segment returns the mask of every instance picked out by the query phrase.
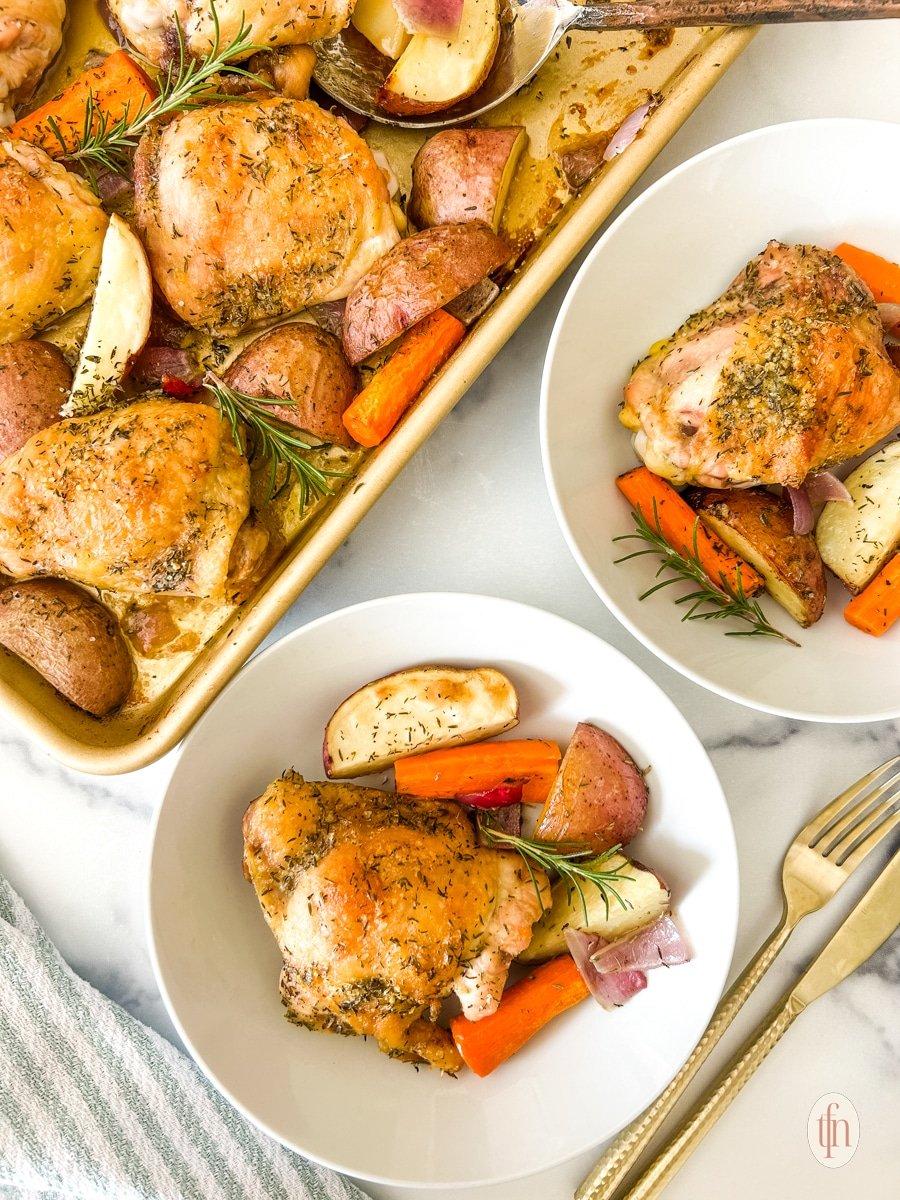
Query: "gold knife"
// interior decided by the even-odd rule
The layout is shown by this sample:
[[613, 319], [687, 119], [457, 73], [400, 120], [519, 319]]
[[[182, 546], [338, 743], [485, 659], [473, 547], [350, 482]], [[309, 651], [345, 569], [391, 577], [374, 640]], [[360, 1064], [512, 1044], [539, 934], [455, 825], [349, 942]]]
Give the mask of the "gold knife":
[[651, 1200], [660, 1194], [794, 1021], [813, 1001], [841, 982], [872, 955], [900, 925], [900, 855], [899, 851], [893, 857], [823, 950], [816, 957], [799, 980], [777, 1004], [699, 1101], [680, 1129], [621, 1200]]

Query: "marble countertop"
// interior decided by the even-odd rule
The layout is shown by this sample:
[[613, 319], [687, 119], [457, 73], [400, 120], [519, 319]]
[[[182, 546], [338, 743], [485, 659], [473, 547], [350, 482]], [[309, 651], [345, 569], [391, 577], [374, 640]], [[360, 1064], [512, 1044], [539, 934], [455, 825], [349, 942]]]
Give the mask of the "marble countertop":
[[[782, 855], [795, 832], [832, 794], [898, 749], [899, 722], [851, 726], [814, 725], [763, 715], [707, 693], [657, 660], [616, 623], [583, 579], [555, 523], [541, 473], [537, 418], [541, 368], [550, 330], [575, 266], [549, 294], [380, 502], [292, 608], [275, 637], [343, 605], [393, 592], [458, 590], [506, 596], [555, 611], [600, 635], [632, 658], [675, 700], [710, 753], [731, 806], [740, 854], [741, 915], [733, 969], [735, 974], [774, 926], [780, 914], [777, 883]], [[895, 1196], [900, 1159], [900, 1029], [896, 991], [900, 978], [900, 943], [896, 935], [867, 965], [810, 1009], [784, 1039], [667, 1191], [672, 1200], [756, 1200], [757, 1195], [823, 1200], [854, 1195], [873, 1200]], [[175, 1036], [153, 979], [144, 936], [144, 889], [150, 822], [174, 762], [174, 754], [135, 774], [111, 779], [79, 775], [58, 765], [10, 724], [0, 721], [0, 871], [24, 897], [74, 968], [117, 1002], [174, 1040]], [[764, 29], [647, 173], [636, 192], [689, 155], [743, 130], [800, 117], [830, 115], [900, 119], [900, 21]], [[806, 920], [728, 1037], [726, 1049], [735, 1049], [859, 895], [866, 880], [852, 880], [828, 910]], [[375, 1199], [567, 1200], [591, 1163], [593, 1153], [539, 1176], [501, 1186], [449, 1193], [366, 1185]], [[807, 1145], [807, 1119], [816, 1101], [828, 1092], [841, 1092], [856, 1106], [860, 1121], [860, 1145], [850, 1164], [831, 1171], [818, 1163]]]

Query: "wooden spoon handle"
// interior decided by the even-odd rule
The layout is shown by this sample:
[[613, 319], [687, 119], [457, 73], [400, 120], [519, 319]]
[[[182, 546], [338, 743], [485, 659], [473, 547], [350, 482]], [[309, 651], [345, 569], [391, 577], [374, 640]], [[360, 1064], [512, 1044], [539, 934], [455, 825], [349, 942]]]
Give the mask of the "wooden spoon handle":
[[900, 18], [900, 0], [611, 0], [583, 5], [572, 27], [583, 29], [625, 29], [685, 26], [723, 25], [889, 18]]

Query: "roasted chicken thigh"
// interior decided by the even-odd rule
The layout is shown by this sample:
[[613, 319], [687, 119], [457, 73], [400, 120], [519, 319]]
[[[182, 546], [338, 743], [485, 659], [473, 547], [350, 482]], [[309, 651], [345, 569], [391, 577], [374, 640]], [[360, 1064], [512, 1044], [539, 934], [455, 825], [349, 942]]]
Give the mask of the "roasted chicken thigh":
[[626, 387], [621, 421], [635, 432], [635, 449], [651, 471], [675, 483], [725, 487], [757, 483], [800, 486], [808, 474], [865, 452], [900, 423], [900, 378], [886, 355], [879, 313], [869, 289], [841, 259], [820, 247], [772, 242], [740, 273], [720, 299], [694, 315], [636, 367]]
[[[469, 816], [453, 801], [415, 798], [343, 783], [309, 783], [289, 771], [249, 806], [244, 818], [244, 866], [284, 958], [280, 991], [290, 1019], [311, 1029], [372, 1036], [390, 1056], [454, 1071], [463, 1065], [448, 1032], [434, 1023], [443, 1000], [455, 991], [466, 1014], [475, 1020], [496, 1008], [512, 958], [527, 946], [542, 906], [527, 868], [516, 853], [479, 847]], [[534, 871], [538, 886], [549, 886], [541, 870]]]
[[135, 165], [137, 224], [149, 256], [155, 280], [176, 315], [193, 326], [223, 334], [236, 333], [256, 323], [293, 313], [312, 303], [343, 298], [371, 265], [399, 240], [385, 180], [366, 144], [345, 122], [310, 102], [271, 97], [256, 101], [232, 102], [185, 113], [147, 133], [139, 145]]
[[99, 201], [76, 175], [72, 174], [38, 148], [21, 141], [0, 141], [0, 339], [0, 343], [22, 339], [86, 301], [93, 291], [99, 269], [103, 240], [108, 221]]
[[29, 99], [45, 70], [60, 48], [66, 11], [65, 0], [0, 0], [0, 126], [11, 124], [14, 119], [13, 106], [21, 101]]
[[223, 594], [235, 540], [249, 510], [249, 467], [234, 445], [229, 428], [212, 407], [166, 400], [150, 400], [86, 416], [63, 420], [32, 437], [19, 451], [0, 463], [0, 570], [16, 578], [46, 573], [115, 592], [217, 597]]
[[[249, 28], [250, 39], [254, 45], [269, 47], [304, 44], [335, 35], [349, 23], [354, 0], [217, 0], [216, 9], [220, 30], [220, 43], [223, 47], [234, 41], [242, 22]], [[180, 26], [187, 50], [197, 58], [208, 54], [214, 44], [215, 30], [209, 0], [107, 0], [110, 9], [128, 40], [151, 61], [158, 63], [170, 57], [177, 47], [176, 20]]]

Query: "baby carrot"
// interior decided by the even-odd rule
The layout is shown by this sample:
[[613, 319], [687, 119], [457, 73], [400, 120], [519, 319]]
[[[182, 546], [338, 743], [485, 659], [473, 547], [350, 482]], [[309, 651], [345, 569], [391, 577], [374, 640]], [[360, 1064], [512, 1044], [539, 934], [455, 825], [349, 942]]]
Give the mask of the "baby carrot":
[[465, 325], [443, 310], [437, 310], [410, 328], [399, 341], [395, 350], [343, 413], [343, 423], [354, 440], [362, 446], [373, 447], [383, 441], [434, 373], [446, 360], [461, 340], [465, 332]]
[[6, 135], [39, 145], [52, 157], [62, 156], [63, 147], [51, 126], [55, 123], [68, 151], [74, 149], [79, 137], [84, 133], [88, 107], [92, 101], [95, 112], [95, 128], [101, 114], [110, 122], [115, 122], [127, 114], [133, 118], [155, 98], [156, 92], [150, 80], [136, 63], [121, 49], [109, 55], [105, 60], [76, 79], [58, 96], [15, 123], [7, 131]]
[[846, 620], [857, 628], [874, 636], [882, 636], [900, 616], [900, 554], [896, 554], [863, 590], [847, 604], [844, 615]]
[[461, 1014], [450, 1021], [450, 1031], [457, 1048], [470, 1069], [480, 1076], [485, 1076], [509, 1058], [551, 1019], [585, 999], [590, 993], [570, 955], [564, 955], [544, 963], [505, 991], [495, 1012], [474, 1022]]
[[852, 268], [869, 287], [877, 303], [900, 303], [900, 266], [872, 252], [847, 243], [842, 243], [833, 251]]
[[734, 589], [741, 583], [745, 596], [755, 595], [765, 586], [761, 575], [698, 521], [698, 515], [669, 483], [642, 466], [617, 477], [616, 483], [635, 511], [640, 513], [651, 528], [658, 531], [670, 546], [680, 553], [693, 556], [695, 551], [705, 572], [714, 583], [721, 584], [723, 579]]
[[474, 792], [487, 790], [505, 782], [523, 782], [523, 803], [544, 803], [557, 773], [560, 757], [560, 748], [555, 742], [538, 739], [516, 739], [502, 742], [486, 742], [435, 750], [397, 760], [394, 765], [396, 790], [403, 794], [434, 798], [453, 798]]

